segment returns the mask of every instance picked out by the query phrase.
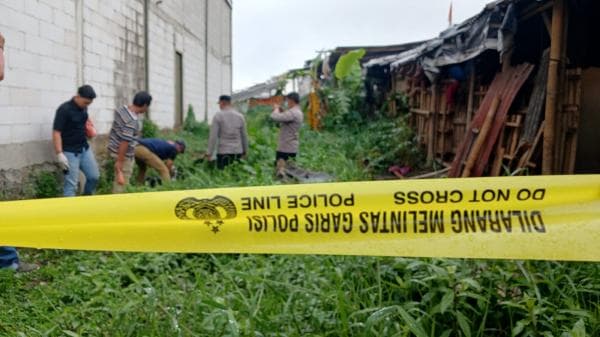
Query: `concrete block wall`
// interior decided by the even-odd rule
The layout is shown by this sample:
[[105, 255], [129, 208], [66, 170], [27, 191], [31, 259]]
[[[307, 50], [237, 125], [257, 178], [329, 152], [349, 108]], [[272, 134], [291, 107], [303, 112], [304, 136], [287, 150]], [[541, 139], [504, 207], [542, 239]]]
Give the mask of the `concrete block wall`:
[[112, 0], [108, 1], [94, 0], [84, 0], [83, 5], [83, 63], [82, 82], [92, 85], [99, 96], [90, 107], [89, 112], [100, 133], [108, 133], [112, 124], [115, 107], [130, 103], [135, 93], [145, 88], [144, 29], [144, 7], [143, 0]]
[[[189, 105], [193, 106], [197, 119], [202, 120], [206, 117], [210, 121], [218, 109], [217, 100], [220, 94], [231, 94], [232, 88], [231, 55], [231, 4], [225, 0], [186, 1], [166, 0], [158, 4], [151, 4], [149, 21], [150, 37], [149, 46], [150, 56], [149, 87], [151, 92], [157, 91], [161, 95], [155, 97], [156, 101], [151, 111], [151, 119], [160, 126], [172, 126], [175, 122], [175, 84], [173, 75], [175, 71], [175, 53], [180, 52], [183, 57], [183, 101], [184, 117]], [[208, 35], [207, 33], [206, 10], [208, 10]], [[207, 68], [205, 62], [209, 62]]]
[[[88, 110], [101, 134], [108, 132], [112, 121], [114, 108], [130, 102], [135, 92], [145, 87], [145, 55], [144, 0], [0, 0], [0, 30], [7, 40], [5, 51], [6, 61], [6, 76], [0, 87], [0, 170], [15, 169], [54, 160], [51, 139], [52, 124], [56, 108], [74, 95], [77, 87], [83, 83], [92, 84], [99, 96]], [[190, 103], [201, 121], [207, 113], [210, 118], [217, 109], [216, 99], [221, 93], [231, 93], [231, 5], [229, 0], [164, 0], [160, 4], [149, 0], [149, 17], [149, 90], [155, 96], [150, 118], [163, 128], [173, 128], [175, 119], [175, 51], [183, 55], [183, 80], [184, 112]], [[205, 11], [207, 7], [209, 12], [208, 33]]]
[[[209, 8], [209, 16], [208, 25], [209, 29], [208, 34], [208, 67], [210, 70], [208, 76], [208, 97], [213, 99], [215, 103], [219, 95], [224, 94], [231, 94], [232, 88], [231, 80], [231, 63], [232, 57], [231, 40], [223, 39], [223, 35], [231, 36], [231, 18], [230, 5], [228, 1], [214, 0], [207, 0]], [[218, 107], [214, 103], [209, 106], [208, 115], [210, 121]]]
[[47, 161], [53, 158], [52, 149], [50, 144], [52, 123], [56, 107], [62, 102], [72, 96], [77, 74], [76, 59], [76, 47], [75, 6], [74, 1], [36, 0], [0, 0], [0, 12], [2, 16], [0, 23], [0, 30], [6, 39], [5, 54], [6, 61], [4, 82], [0, 82], [0, 155], [0, 169], [25, 166], [29, 164]]
[[153, 97], [153, 103], [151, 109], [151, 119], [161, 127], [174, 126], [175, 90], [174, 78], [175, 70], [175, 27], [167, 21], [167, 19], [160, 16], [166, 14], [158, 13], [155, 9], [151, 9], [149, 19], [149, 35], [152, 37], [149, 40], [149, 89]]

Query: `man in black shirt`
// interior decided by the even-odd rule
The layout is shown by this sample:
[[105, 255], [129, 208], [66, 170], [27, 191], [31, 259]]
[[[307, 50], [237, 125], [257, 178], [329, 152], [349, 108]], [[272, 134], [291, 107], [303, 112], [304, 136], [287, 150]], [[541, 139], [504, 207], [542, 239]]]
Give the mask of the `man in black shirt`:
[[70, 100], [64, 103], [57, 109], [53, 126], [53, 142], [58, 162], [65, 174], [64, 189], [63, 193], [65, 197], [75, 196], [78, 184], [80, 170], [84, 173], [86, 180], [83, 195], [92, 195], [95, 191], [99, 178], [99, 169], [94, 154], [87, 141], [85, 130], [85, 126], [88, 119], [87, 107], [91, 104], [96, 97], [96, 94], [91, 86], [85, 85], [78, 89], [78, 94]]

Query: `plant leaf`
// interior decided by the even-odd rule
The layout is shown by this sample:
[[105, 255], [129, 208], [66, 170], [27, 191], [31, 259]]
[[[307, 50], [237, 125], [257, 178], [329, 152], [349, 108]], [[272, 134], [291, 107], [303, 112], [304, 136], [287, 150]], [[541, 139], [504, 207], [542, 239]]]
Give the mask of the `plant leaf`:
[[571, 332], [573, 337], [587, 337], [585, 326], [585, 323], [583, 319], [580, 319], [574, 326]]
[[468, 320], [460, 311], [456, 311], [456, 317], [459, 325], [462, 331], [466, 337], [471, 337], [471, 331], [470, 326]]
[[335, 75], [337, 79], [341, 80], [347, 77], [351, 73], [352, 69], [358, 62], [366, 53], [365, 49], [358, 49], [349, 52], [341, 56], [337, 63], [335, 67]]
[[451, 290], [449, 290], [443, 297], [440, 304], [440, 309], [441, 313], [445, 313], [449, 307], [453, 304], [455, 296], [454, 297], [454, 292]]
[[410, 331], [418, 337], [428, 337], [428, 335], [425, 331], [421, 324], [416, 321], [408, 312], [401, 307], [398, 307], [398, 310], [401, 316], [410, 329]]

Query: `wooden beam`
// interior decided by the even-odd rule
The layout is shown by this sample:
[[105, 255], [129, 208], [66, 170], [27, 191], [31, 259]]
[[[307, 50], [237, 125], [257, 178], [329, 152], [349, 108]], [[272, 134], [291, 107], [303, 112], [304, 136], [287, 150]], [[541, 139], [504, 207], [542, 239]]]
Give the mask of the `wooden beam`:
[[437, 92], [437, 83], [432, 83], [432, 96], [430, 104], [430, 110], [431, 114], [429, 116], [428, 144], [427, 163], [432, 164], [435, 157], [435, 142], [436, 130], [437, 124], [436, 126]]
[[[472, 117], [474, 110], [474, 105], [475, 83], [475, 67], [473, 66], [471, 70], [471, 72], [469, 80], [469, 91], [468, 96], [467, 111], [466, 124], [468, 125], [471, 123]], [[469, 132], [469, 130], [466, 131]]]
[[549, 175], [554, 173], [553, 165], [554, 161], [555, 131], [555, 125], [558, 99], [560, 86], [559, 81], [560, 77], [559, 75], [561, 60], [563, 49], [564, 19], [565, 7], [565, 0], [555, 0], [553, 9], [552, 22], [551, 44], [549, 68], [546, 98], [545, 123], [543, 150], [542, 174]]
[[524, 21], [536, 15], [541, 12], [544, 12], [552, 7], [553, 3], [554, 2], [550, 1], [545, 4], [541, 5], [537, 4], [539, 3], [534, 3], [532, 4], [520, 13], [520, 20]]
[[420, 115], [424, 116], [428, 116], [432, 113], [428, 110], [418, 109], [419, 108], [414, 108], [410, 110], [411, 113]]
[[498, 95], [494, 99], [486, 117], [484, 123], [470, 152], [463, 172], [462, 177], [470, 177], [471, 171], [475, 165], [475, 161], [479, 158], [479, 153], [485, 141], [492, 124], [497, 111], [500, 104], [500, 99]]
[[552, 31], [551, 27], [552, 27], [550, 19], [547, 13], [545, 12], [543, 13], [542, 14], [542, 18], [548, 34], [549, 36], [550, 37], [551, 37]]

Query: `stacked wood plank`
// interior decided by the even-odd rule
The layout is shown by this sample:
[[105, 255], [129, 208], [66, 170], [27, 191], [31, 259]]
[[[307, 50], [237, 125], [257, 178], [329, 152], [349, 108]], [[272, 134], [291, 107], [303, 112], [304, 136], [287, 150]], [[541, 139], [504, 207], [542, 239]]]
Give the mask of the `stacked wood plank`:
[[[489, 164], [489, 160], [497, 142], [506, 119], [509, 110], [517, 94], [525, 82], [529, 77], [534, 67], [532, 64], [523, 64], [513, 67], [509, 67], [504, 71], [497, 74], [490, 87], [469, 127], [470, 131], [466, 135], [457, 152], [448, 175], [451, 177], [468, 176], [482, 176]], [[489, 129], [485, 135], [481, 135], [483, 139], [477, 140], [486, 120], [492, 108], [494, 104], [499, 104], [490, 123]], [[472, 168], [465, 172], [464, 168], [465, 162], [469, 157], [473, 149], [477, 151], [476, 160]], [[473, 144], [477, 144], [480, 148], [474, 148]]]

